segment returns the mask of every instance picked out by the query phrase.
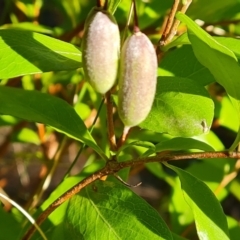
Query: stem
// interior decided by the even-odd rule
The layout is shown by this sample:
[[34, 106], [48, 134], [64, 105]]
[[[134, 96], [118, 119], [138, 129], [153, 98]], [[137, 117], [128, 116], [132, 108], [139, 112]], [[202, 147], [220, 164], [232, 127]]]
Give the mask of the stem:
[[165, 44], [166, 39], [168, 35], [169, 34], [173, 24], [175, 15], [178, 9], [178, 8], [180, 1], [181, 0], [174, 0], [174, 3], [170, 11], [167, 23], [165, 27], [162, 35], [160, 40], [159, 41], [158, 45], [160, 46], [164, 46]]
[[[207, 152], [185, 153], [176, 153], [160, 154], [156, 156], [134, 159], [129, 161], [123, 162], [118, 162], [114, 159], [107, 162], [106, 166], [91, 175], [87, 177], [79, 183], [78, 183], [62, 195], [56, 200], [40, 215], [36, 221], [39, 226], [56, 208], [76, 194], [83, 188], [95, 181], [105, 176], [115, 174], [120, 170], [124, 168], [131, 167], [148, 163], [153, 162], [157, 162], [176, 161], [181, 160], [204, 159], [216, 159], [221, 158], [240, 159], [240, 152], [221, 151], [223, 152]], [[35, 231], [34, 226], [32, 226], [23, 237], [22, 240], [26, 240], [30, 238]]]
[[116, 139], [114, 131], [113, 114], [113, 106], [111, 96], [111, 90], [106, 93], [106, 99], [107, 115], [107, 119], [108, 135], [110, 147], [110, 150], [115, 151], [116, 151], [117, 148], [116, 143]]
[[[179, 20], [175, 19], [174, 23], [173, 24], [170, 32], [165, 41], [165, 45], [169, 43], [170, 41], [171, 43], [171, 41], [176, 34], [178, 26], [179, 26], [180, 22]], [[193, 0], [187, 0], [185, 4], [182, 7], [180, 11], [180, 12], [185, 13], [189, 7], [192, 1]]]
[[[176, 13], [179, 7], [180, 0], [175, 0], [171, 10], [169, 16], [167, 23], [165, 27], [162, 35], [158, 43], [157, 49], [156, 51], [158, 56], [159, 56], [161, 51], [160, 52], [161, 47], [162, 47], [168, 44], [173, 38], [176, 35], [177, 29], [180, 23], [180, 21], [176, 19], [174, 20]], [[192, 0], [186, 0], [186, 3], [182, 5], [180, 12], [185, 13], [189, 7], [192, 2]]]
[[96, 3], [97, 7], [101, 7], [102, 5], [102, 0], [96, 0]]
[[126, 127], [126, 125], [123, 130], [123, 132], [121, 138], [120, 137], [119, 141], [117, 145], [117, 149], [118, 149], [123, 145], [126, 140], [129, 133], [130, 127]]
[[[232, 180], [236, 178], [240, 170], [240, 159], [238, 159], [235, 164], [234, 169], [233, 171], [224, 176], [222, 180], [214, 192], [216, 194], [214, 195], [218, 195], [222, 189], [226, 187]], [[238, 151], [240, 151], [240, 143], [238, 146]]]
[[34, 208], [39, 202], [41, 199], [43, 194], [47, 189], [48, 188], [54, 174], [56, 170], [56, 168], [60, 160], [67, 143], [67, 138], [68, 137], [64, 136], [52, 160], [53, 163], [46, 176], [41, 182], [36, 190], [31, 202], [30, 210]]
[[105, 2], [103, 8], [105, 10], [109, 9], [108, 8], [108, 0], [105, 0]]
[[134, 18], [134, 24], [133, 29], [134, 33], [140, 32], [138, 20], [138, 18], [136, 6], [136, 0], [133, 0], [133, 4]]
[[[72, 169], [76, 163], [78, 159], [86, 145], [87, 144], [82, 144], [74, 160], [66, 173], [64, 177], [64, 179], [67, 178]], [[92, 133], [93, 129], [98, 118], [102, 108], [104, 102], [104, 98], [103, 98], [98, 109], [97, 113], [91, 126], [89, 130], [90, 133]]]

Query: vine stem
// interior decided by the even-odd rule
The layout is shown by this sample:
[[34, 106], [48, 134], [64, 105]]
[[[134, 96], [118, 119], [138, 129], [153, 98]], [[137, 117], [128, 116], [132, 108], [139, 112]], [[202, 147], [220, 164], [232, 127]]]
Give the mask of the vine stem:
[[107, 120], [108, 136], [109, 140], [110, 148], [112, 151], [116, 151], [117, 148], [116, 143], [116, 139], [114, 131], [113, 114], [113, 106], [111, 96], [111, 90], [107, 92], [105, 96], [106, 96], [106, 100], [107, 114]]
[[179, 26], [180, 22], [179, 20], [175, 19], [176, 12], [180, 9], [180, 12], [185, 13], [189, 7], [192, 2], [192, 0], [186, 0], [184, 4], [180, 7], [180, 0], [174, 0], [173, 6], [172, 7], [166, 24], [165, 25], [162, 36], [161, 37], [158, 43], [158, 45], [156, 50], [158, 57], [161, 53], [160, 48], [168, 44], [173, 38], [176, 34], [178, 26]]
[[140, 32], [138, 18], [136, 4], [136, 0], [133, 0], [133, 5], [134, 19], [134, 24], [133, 29], [134, 33]]
[[[128, 167], [132, 167], [137, 165], [141, 165], [145, 163], [156, 162], [163, 162], [183, 160], [202, 159], [217, 159], [221, 158], [240, 159], [240, 152], [223, 151], [219, 152], [207, 152], [185, 153], [173, 153], [161, 154], [154, 156], [135, 159], [129, 161], [123, 162], [117, 162], [114, 158], [106, 163], [106, 166], [89, 176], [85, 178], [85, 179], [78, 183], [63, 194], [56, 200], [43, 212], [40, 215], [36, 221], [36, 224], [40, 225], [54, 210], [67, 200], [76, 194], [82, 189], [91, 183], [105, 176], [109, 175], [113, 175], [120, 170]], [[32, 235], [35, 231], [34, 225], [33, 227], [32, 225], [23, 237], [22, 240], [28, 240]]]

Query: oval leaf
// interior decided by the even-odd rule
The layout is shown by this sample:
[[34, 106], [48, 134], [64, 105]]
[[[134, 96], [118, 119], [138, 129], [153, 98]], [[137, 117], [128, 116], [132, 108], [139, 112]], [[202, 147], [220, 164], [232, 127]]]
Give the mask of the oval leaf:
[[168, 77], [159, 77], [157, 85], [157, 90], [151, 111], [146, 120], [140, 124], [140, 127], [157, 132], [165, 132], [175, 136], [188, 137], [199, 135], [207, 132], [212, 122], [214, 110], [214, 102], [209, 98], [208, 93], [204, 87], [196, 84], [196, 82], [186, 78]]
[[81, 51], [71, 44], [40, 34], [28, 31], [16, 30], [8, 29], [6, 30], [0, 30], [0, 47], [1, 51], [0, 66], [1, 66], [0, 73], [0, 79], [5, 79], [23, 75], [28, 74], [40, 73], [44, 72], [53, 71], [72, 70], [81, 67]]
[[213, 75], [218, 83], [220, 83], [233, 98], [240, 100], [239, 84], [240, 74], [240, 68], [238, 62], [238, 60], [232, 51], [218, 42], [206, 32], [202, 29], [193, 21], [188, 17], [182, 13], [178, 13], [177, 16], [178, 19], [186, 24], [188, 28], [188, 36], [192, 46], [195, 55], [201, 64], [207, 68]]
[[46, 94], [36, 91], [29, 91], [13, 88], [2, 86], [0, 89], [0, 114], [10, 115], [30, 121], [42, 123], [46, 124], [52, 127], [58, 131], [62, 132], [70, 137], [83, 142], [94, 149], [104, 160], [106, 157], [102, 150], [100, 149], [88, 131], [84, 123], [72, 107], [66, 102], [59, 98]]
[[177, 173], [180, 179], [182, 188], [186, 202], [188, 203], [191, 208], [193, 212], [196, 224], [198, 235], [201, 240], [210, 239], [219, 239], [223, 240], [225, 239], [229, 239], [229, 235], [228, 230], [227, 221], [222, 208], [220, 204], [217, 199], [213, 193], [207, 186], [207, 185], [189, 173], [181, 169], [168, 164], [165, 165], [170, 168]]
[[134, 193], [128, 188], [118, 183], [107, 181], [99, 181], [90, 185], [82, 190], [79, 195], [75, 195], [69, 202], [67, 213], [65, 220], [65, 235], [70, 237], [72, 239], [129, 239], [157, 239], [155, 240], [166, 239], [172, 240], [172, 236], [165, 222], [160, 218], [159, 214], [142, 199]]
[[211, 146], [204, 142], [195, 139], [187, 138], [178, 137], [165, 141], [161, 142], [156, 145], [155, 146], [156, 152], [170, 150], [176, 151], [183, 150], [195, 149], [207, 151], [214, 151], [214, 150]]

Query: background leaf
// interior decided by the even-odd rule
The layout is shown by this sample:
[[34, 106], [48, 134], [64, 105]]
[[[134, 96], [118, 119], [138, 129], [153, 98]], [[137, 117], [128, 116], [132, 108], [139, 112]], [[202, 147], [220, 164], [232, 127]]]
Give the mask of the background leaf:
[[188, 203], [192, 210], [194, 215], [197, 230], [199, 238], [203, 240], [208, 239], [229, 239], [228, 227], [227, 226], [227, 221], [221, 206], [220, 204], [212, 192], [205, 184], [195, 177], [187, 172], [181, 169], [168, 164], [165, 164], [170, 168], [177, 173], [180, 179], [182, 188], [186, 202]]
[[211, 83], [216, 81], [213, 76], [208, 69], [199, 62], [193, 52], [191, 45], [184, 45], [183, 47], [177, 48], [166, 53], [163, 59], [161, 60], [159, 74], [160, 77], [165, 76], [173, 76], [192, 79], [202, 86], [204, 86]]
[[157, 132], [165, 132], [175, 136], [188, 137], [202, 134], [207, 130], [202, 126], [204, 121], [208, 127], [212, 124], [214, 104], [208, 96], [206, 89], [202, 86], [196, 84], [196, 82], [186, 78], [168, 77], [158, 77], [157, 89], [154, 102], [150, 113], [145, 121], [139, 125], [140, 127]]
[[81, 67], [81, 54], [80, 50], [71, 44], [37, 33], [28, 31], [14, 30], [0, 30], [0, 47], [1, 51], [0, 66], [1, 66], [0, 73], [0, 79], [5, 79], [27, 74], [39, 73], [51, 71], [55, 71], [72, 70]]
[[160, 217], [158, 213], [143, 200], [135, 194], [128, 188], [118, 183], [107, 181], [98, 181], [81, 190], [80, 194], [74, 196], [69, 202], [66, 219], [65, 220], [65, 236], [71, 237], [73, 239], [79, 238], [88, 239], [109, 239], [113, 240], [118, 239], [172, 239], [172, 236], [166, 224]]

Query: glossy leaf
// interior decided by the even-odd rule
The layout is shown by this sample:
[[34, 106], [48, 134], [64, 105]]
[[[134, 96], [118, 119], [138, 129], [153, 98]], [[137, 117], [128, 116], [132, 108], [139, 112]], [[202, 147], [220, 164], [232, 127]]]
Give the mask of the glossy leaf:
[[196, 82], [186, 78], [168, 77], [159, 77], [158, 79], [157, 90], [151, 111], [146, 120], [140, 124], [140, 127], [157, 132], [164, 132], [176, 136], [187, 137], [199, 135], [207, 132], [207, 128], [210, 127], [212, 122], [214, 105], [212, 100], [210, 99], [206, 90], [203, 86], [196, 84]]
[[99, 153], [102, 158], [106, 158], [103, 152], [97, 145], [91, 135], [88, 131], [82, 120], [75, 111], [69, 104], [62, 100], [56, 97], [36, 91], [29, 91], [1, 86], [0, 89], [0, 99], [1, 103], [0, 108], [0, 114], [10, 115], [30, 121], [36, 122], [43, 123], [50, 126], [74, 139], [81, 141], [85, 143]]
[[198, 235], [201, 240], [210, 239], [229, 239], [228, 227], [227, 226], [227, 221], [221, 206], [213, 193], [206, 185], [206, 184], [201, 181], [189, 173], [179, 168], [167, 164], [167, 166], [177, 173], [180, 179], [182, 188], [186, 202], [188, 203], [192, 210], [194, 215]]
[[232, 97], [239, 100], [240, 98], [239, 86], [240, 72], [240, 67], [237, 59], [233, 52], [218, 42], [202, 29], [193, 21], [188, 17], [182, 13], [178, 13], [177, 18], [186, 24], [188, 28], [188, 36], [193, 48], [194, 53], [201, 64], [209, 69], [209, 70], [213, 75], [218, 83], [220, 83]]
[[98, 181], [83, 189], [79, 194], [74, 196], [69, 202], [67, 213], [65, 220], [65, 235], [72, 239], [109, 239], [113, 240], [118, 239], [167, 239], [171, 240], [172, 236], [165, 222], [161, 218], [158, 213], [143, 200], [134, 193], [128, 188], [118, 183], [107, 181]]
[[214, 151], [214, 150], [211, 146], [206, 143], [195, 139], [187, 138], [176, 137], [176, 138], [171, 139], [160, 143], [155, 146], [156, 150], [156, 152], [170, 150], [176, 150], [174, 151], [183, 150], [196, 149], [200, 150], [209, 151]]
[[0, 47], [1, 51], [0, 66], [0, 79], [5, 79], [23, 75], [27, 74], [42, 73], [42, 72], [55, 71], [72, 70], [81, 67], [81, 51], [71, 44], [37, 33], [26, 31], [6, 29], [7, 30], [0, 30]]

